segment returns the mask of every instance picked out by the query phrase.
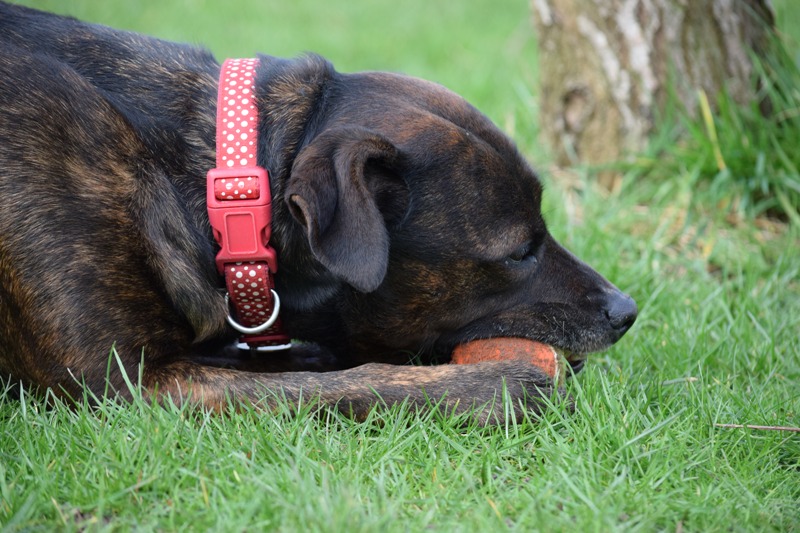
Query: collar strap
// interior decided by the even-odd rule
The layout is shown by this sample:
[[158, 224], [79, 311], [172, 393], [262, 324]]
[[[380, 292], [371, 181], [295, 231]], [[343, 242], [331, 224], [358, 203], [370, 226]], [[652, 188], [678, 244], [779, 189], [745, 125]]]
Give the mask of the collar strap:
[[214, 237], [221, 248], [215, 259], [218, 272], [225, 277], [228, 301], [233, 310], [233, 317], [229, 312], [228, 321], [241, 335], [240, 342], [248, 344], [251, 348], [266, 347], [288, 347], [289, 339], [283, 332], [278, 315], [280, 301], [274, 289], [274, 275], [277, 271], [277, 257], [274, 249], [268, 245], [271, 234], [271, 198], [268, 172], [257, 164], [257, 109], [255, 103], [255, 73], [259, 59], [226, 59], [221, 68], [218, 93], [216, 133], [216, 168], [209, 170], [207, 177], [207, 206]]

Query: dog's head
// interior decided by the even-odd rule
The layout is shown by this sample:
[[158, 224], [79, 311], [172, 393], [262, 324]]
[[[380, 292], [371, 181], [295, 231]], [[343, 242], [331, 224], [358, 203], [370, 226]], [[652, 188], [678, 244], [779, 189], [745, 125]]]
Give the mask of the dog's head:
[[449, 354], [455, 345], [478, 338], [519, 337], [537, 340], [562, 350], [577, 365], [586, 353], [601, 350], [616, 342], [631, 326], [637, 314], [634, 301], [564, 249], [549, 234], [540, 209], [542, 188], [535, 174], [511, 142], [496, 126], [459, 96], [433, 83], [397, 75], [378, 73], [341, 75], [314, 61], [304, 63], [304, 75], [295, 73], [293, 78], [315, 102], [306, 106], [306, 127], [279, 195], [283, 207], [292, 216], [294, 231], [285, 231], [279, 286], [299, 314], [322, 317], [316, 325], [305, 322], [302, 329], [320, 332], [315, 340], [337, 345], [355, 360], [408, 360], [410, 355]]

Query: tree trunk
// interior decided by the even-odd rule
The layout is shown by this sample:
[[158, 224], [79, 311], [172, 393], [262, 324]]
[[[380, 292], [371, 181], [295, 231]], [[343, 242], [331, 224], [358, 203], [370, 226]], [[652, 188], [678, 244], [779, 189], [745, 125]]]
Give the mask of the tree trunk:
[[[598, 164], [619, 160], [628, 152], [642, 149], [654, 124], [654, 117], [667, 101], [669, 81], [682, 102], [693, 111], [699, 89], [712, 101], [724, 85], [736, 102], [745, 103], [756, 97], [750, 51], [764, 51], [773, 18], [769, 0], [530, 0], [539, 41], [541, 122], [544, 139], [554, 151], [559, 164], [589, 163]], [[600, 176], [607, 186], [612, 186], [613, 176]]]

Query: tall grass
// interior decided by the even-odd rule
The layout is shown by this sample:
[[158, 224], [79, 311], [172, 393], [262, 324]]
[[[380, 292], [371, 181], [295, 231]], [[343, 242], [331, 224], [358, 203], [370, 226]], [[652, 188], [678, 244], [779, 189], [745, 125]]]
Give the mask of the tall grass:
[[[646, 154], [631, 166], [644, 172], [662, 176], [676, 175], [685, 170], [697, 173], [697, 186], [707, 188], [708, 196], [717, 200], [715, 207], [740, 217], [748, 218], [765, 215], [800, 223], [800, 95], [800, 57], [790, 35], [780, 33], [769, 40], [768, 53], [761, 56], [753, 55], [754, 67], [753, 86], [760, 86], [756, 99], [744, 105], [735, 102], [724, 89], [718, 95], [697, 94], [696, 105], [687, 104], [673, 97], [660, 121], [660, 129]], [[716, 104], [713, 108], [708, 103], [712, 96]]]

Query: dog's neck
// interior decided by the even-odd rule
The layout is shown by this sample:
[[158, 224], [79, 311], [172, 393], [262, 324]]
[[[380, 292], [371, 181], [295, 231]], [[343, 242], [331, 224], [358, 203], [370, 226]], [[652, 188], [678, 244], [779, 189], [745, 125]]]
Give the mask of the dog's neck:
[[320, 112], [326, 101], [329, 84], [335, 75], [333, 67], [321, 57], [309, 55], [300, 59], [288, 60], [262, 55], [257, 73], [257, 86], [260, 116], [259, 125], [259, 161], [265, 163], [272, 173], [282, 178], [277, 182], [285, 182], [298, 151], [313, 138], [320, 126], [319, 122], [324, 118], [324, 113]]
[[259, 108], [258, 139], [258, 162], [270, 171], [274, 215], [279, 221], [275, 238], [278, 245], [286, 244], [290, 236], [285, 234], [287, 228], [279, 222], [292, 218], [283, 202], [285, 187], [289, 179], [294, 161], [298, 153], [315, 135], [320, 126], [319, 122], [325, 114], [319, 111], [325, 102], [328, 84], [335, 74], [331, 65], [319, 56], [307, 56], [299, 60], [288, 60], [261, 55], [256, 83]]
[[[280, 265], [276, 279], [278, 291], [289, 307], [308, 308], [326, 298], [340, 285], [322, 265], [309, 263], [310, 252], [307, 247], [305, 232], [290, 213], [284, 195], [297, 154], [317, 135], [327, 117], [325, 110], [332, 82], [337, 75], [331, 64], [319, 56], [311, 55], [289, 60], [261, 55], [256, 82], [259, 109], [258, 140], [258, 162], [269, 171], [272, 196], [273, 244], [278, 253]], [[307, 279], [314, 279], [320, 285], [314, 290], [309, 290]], [[314, 293], [313, 302], [306, 297]], [[303, 284], [302, 293], [296, 289]], [[303, 272], [297, 271], [302, 264]]]

